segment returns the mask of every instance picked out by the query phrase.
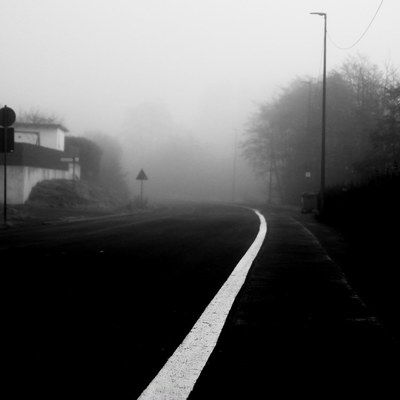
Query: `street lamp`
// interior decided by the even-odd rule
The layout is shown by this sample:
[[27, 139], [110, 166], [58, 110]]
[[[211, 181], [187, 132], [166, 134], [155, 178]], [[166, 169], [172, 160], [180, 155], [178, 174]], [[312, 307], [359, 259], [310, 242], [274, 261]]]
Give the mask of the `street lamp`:
[[322, 129], [321, 152], [321, 182], [320, 187], [319, 210], [321, 214], [324, 208], [325, 186], [325, 147], [326, 125], [326, 49], [327, 27], [327, 14], [319, 12], [312, 12], [311, 15], [318, 15], [324, 17], [324, 52], [323, 75], [323, 83], [322, 106]]

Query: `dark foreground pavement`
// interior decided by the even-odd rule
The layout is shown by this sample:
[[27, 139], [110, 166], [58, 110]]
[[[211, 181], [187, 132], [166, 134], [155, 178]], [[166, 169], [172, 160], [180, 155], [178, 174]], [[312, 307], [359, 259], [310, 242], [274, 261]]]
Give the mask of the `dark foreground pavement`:
[[325, 251], [307, 229], [292, 218], [281, 213], [267, 212], [268, 232], [264, 246], [235, 302], [216, 347], [194, 388], [189, 399], [261, 399], [298, 398], [361, 398], [374, 395], [381, 399], [398, 398], [399, 370], [399, 352], [389, 334], [349, 285], [342, 271], [327, 255]]
[[[248, 247], [257, 233], [257, 217], [247, 210], [213, 206], [202, 208], [192, 206], [173, 211], [163, 210], [128, 216], [106, 217], [91, 215], [87, 222], [80, 221], [81, 215], [54, 215], [48, 212], [21, 228], [4, 229], [0, 249], [4, 265], [17, 276], [11, 283], [4, 278], [5, 308], [12, 316], [4, 325], [12, 334], [4, 342], [12, 361], [7, 368], [13, 379], [11, 386], [16, 396], [22, 390], [30, 396], [61, 398], [68, 392], [70, 397], [137, 398], [183, 339]], [[342, 272], [307, 229], [288, 213], [265, 210], [268, 227], [266, 240], [235, 302], [219, 340], [189, 399], [213, 399], [348, 398], [360, 399], [367, 395], [382, 399], [398, 398], [399, 353], [387, 330], [351, 288]], [[53, 221], [56, 216], [60, 224], [37, 224], [40, 219]], [[324, 244], [337, 241], [324, 232]], [[27, 268], [19, 268], [21, 259]], [[15, 244], [7, 250], [14, 237]]]

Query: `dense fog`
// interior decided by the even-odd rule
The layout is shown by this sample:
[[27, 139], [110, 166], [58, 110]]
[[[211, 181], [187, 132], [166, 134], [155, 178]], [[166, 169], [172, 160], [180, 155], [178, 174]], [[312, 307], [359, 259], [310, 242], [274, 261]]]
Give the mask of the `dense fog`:
[[[261, 105], [273, 102], [296, 79], [312, 80], [315, 88], [322, 79], [323, 18], [310, 12], [325, 12], [328, 17], [328, 72], [341, 67], [348, 57], [362, 54], [384, 71], [385, 65], [398, 66], [400, 62], [398, 14], [400, 10], [399, 1], [347, 0], [184, 0], [16, 0], [11, 2], [1, 1], [0, 37], [3, 59], [0, 80], [0, 104], [12, 107], [18, 114], [35, 112], [56, 116], [69, 130], [71, 135], [96, 139], [95, 132], [110, 136], [120, 149], [118, 160], [131, 196], [138, 196], [141, 183], [135, 179], [142, 167], [150, 180], [144, 182], [145, 195], [150, 199], [194, 199], [228, 201], [252, 201], [265, 200], [268, 189], [268, 176], [257, 174], [257, 167], [244, 154], [249, 124]], [[308, 92], [302, 91], [296, 101], [306, 105]]]
[[[144, 185], [145, 197], [160, 199], [164, 198], [171, 199], [237, 201], [242, 201], [259, 198], [264, 194], [260, 192], [259, 182], [241, 156], [240, 141], [243, 133], [233, 124], [227, 127], [226, 114], [233, 111], [224, 103], [219, 104], [214, 98], [213, 106], [218, 109], [211, 109], [206, 105], [195, 126], [188, 127], [175, 120], [165, 105], [161, 103], [147, 103], [131, 109], [127, 112], [120, 138], [124, 145], [122, 158], [129, 184], [137, 196], [141, 184], [136, 180], [139, 170], [143, 168], [149, 179]], [[236, 115], [232, 114], [232, 120], [236, 120]]]

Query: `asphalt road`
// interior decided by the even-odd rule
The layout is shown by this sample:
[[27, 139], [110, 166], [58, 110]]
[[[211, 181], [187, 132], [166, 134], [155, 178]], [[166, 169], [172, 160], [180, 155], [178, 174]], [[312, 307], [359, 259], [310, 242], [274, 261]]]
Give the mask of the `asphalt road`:
[[7, 276], [3, 281], [6, 296], [7, 326], [10, 334], [9, 349], [11, 353], [10, 374], [19, 381], [14, 386], [14, 391], [29, 389], [30, 393], [53, 394], [62, 393], [95, 395], [108, 393], [113, 398], [123, 398], [129, 393], [129, 398], [137, 398], [186, 335], [253, 241], [259, 229], [258, 217], [251, 211], [237, 207], [189, 205], [161, 208], [141, 213], [86, 219], [56, 220], [51, 223], [17, 227], [0, 231], [0, 258], [6, 266]]
[[[46, 397], [84, 397], [137, 398], [156, 375], [190, 330], [256, 237], [259, 227], [258, 217], [248, 209], [230, 206], [188, 204], [161, 208], [147, 212], [87, 219], [57, 220], [52, 222], [0, 230], [0, 256], [4, 274], [3, 285], [7, 337], [8, 365], [15, 397], [22, 391]], [[188, 399], [242, 399], [308, 397], [320, 399], [376, 395], [380, 398], [398, 398], [398, 349], [385, 328], [349, 284], [342, 270], [335, 264], [312, 234], [300, 223], [286, 214], [271, 210], [263, 210], [268, 222], [267, 238], [233, 306], [216, 347]]]
[[305, 226], [288, 213], [264, 209], [268, 223], [268, 234], [261, 252], [255, 261], [246, 281], [234, 304], [216, 347], [188, 399], [257, 399], [268, 398], [277, 399], [300, 398], [325, 399], [336, 398], [370, 398], [389, 399], [399, 397], [400, 358], [399, 348], [388, 329], [366, 304], [350, 284], [342, 269], [332, 260], [327, 251]]

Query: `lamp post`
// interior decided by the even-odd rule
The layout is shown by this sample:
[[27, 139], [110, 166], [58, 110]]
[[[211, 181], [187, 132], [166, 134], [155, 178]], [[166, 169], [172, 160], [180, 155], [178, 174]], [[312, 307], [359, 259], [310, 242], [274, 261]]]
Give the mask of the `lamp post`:
[[319, 212], [322, 213], [324, 208], [325, 186], [325, 148], [326, 126], [326, 49], [327, 27], [327, 14], [319, 12], [314, 12], [310, 15], [318, 15], [324, 17], [324, 50], [323, 73], [323, 82], [322, 105], [322, 126], [321, 149], [321, 180], [320, 187], [319, 208]]

